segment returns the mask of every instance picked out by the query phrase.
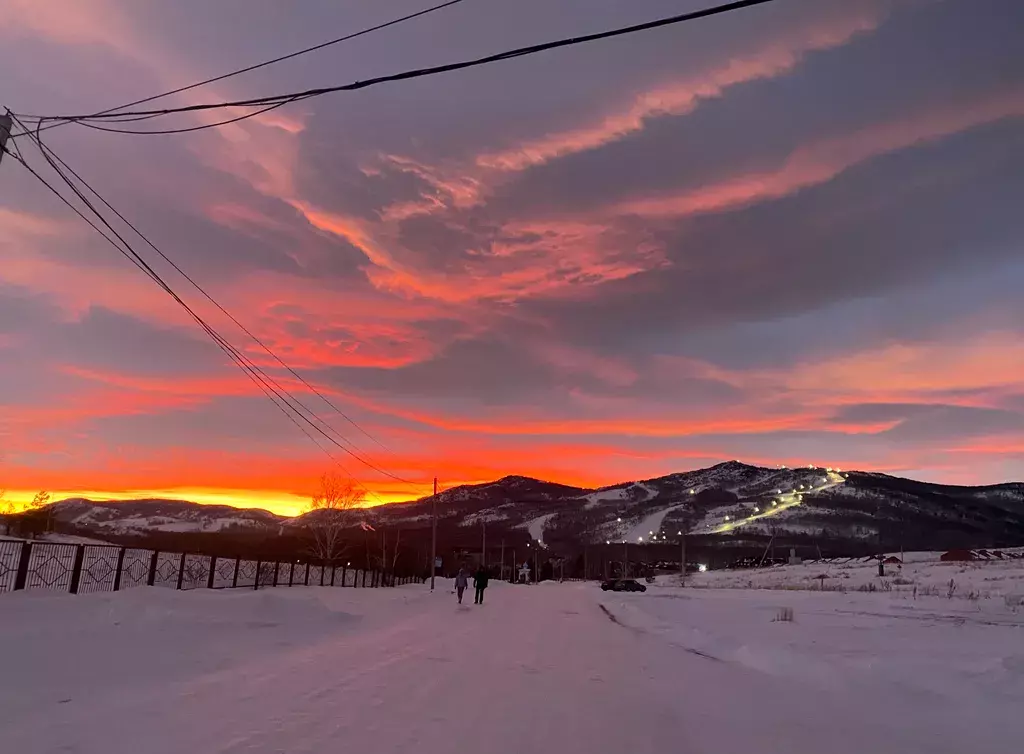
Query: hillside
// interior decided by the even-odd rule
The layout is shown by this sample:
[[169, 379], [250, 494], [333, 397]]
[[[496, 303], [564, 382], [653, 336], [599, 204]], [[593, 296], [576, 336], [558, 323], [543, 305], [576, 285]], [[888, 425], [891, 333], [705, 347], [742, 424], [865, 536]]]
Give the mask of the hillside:
[[[879, 549], [937, 549], [953, 547], [994, 547], [1024, 544], [1024, 483], [976, 487], [939, 485], [880, 474], [820, 468], [764, 468], [731, 461], [708, 468], [596, 489], [579, 488], [514, 475], [486, 484], [459, 486], [437, 495], [438, 529], [444, 541], [477, 543], [484, 526], [491, 542], [539, 542], [546, 547], [575, 549], [581, 546], [624, 542], [670, 545], [684, 529], [697, 545], [732, 548], [757, 547], [774, 538], [777, 544], [857, 552]], [[98, 502], [76, 499], [54, 503], [55, 520], [73, 533], [130, 536], [148, 532], [272, 534], [302, 531], [306, 517], [284, 518], [266, 511], [165, 500]], [[354, 532], [366, 521], [378, 529], [401, 530], [412, 535], [430, 530], [432, 499], [427, 498], [347, 513]]]

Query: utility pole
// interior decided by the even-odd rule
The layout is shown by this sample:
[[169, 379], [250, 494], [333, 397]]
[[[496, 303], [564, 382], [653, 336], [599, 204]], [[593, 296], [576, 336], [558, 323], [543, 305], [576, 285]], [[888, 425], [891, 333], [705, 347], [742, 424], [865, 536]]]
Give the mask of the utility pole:
[[13, 122], [9, 110], [7, 110], [5, 114], [0, 115], [0, 162], [6, 149], [6, 144], [10, 135]]
[[436, 560], [437, 521], [437, 480], [436, 476], [433, 480], [432, 515], [432, 529], [431, 552], [430, 566], [431, 572], [430, 587], [430, 591], [433, 592], [435, 588]]
[[504, 538], [501, 541], [501, 568], [499, 576], [499, 580], [504, 579], [505, 557], [505, 551]]
[[624, 539], [623, 544], [624, 548], [623, 565], [623, 569], [622, 578], [624, 579], [628, 578], [628, 541]]
[[486, 570], [487, 566], [486, 545], [486, 524], [483, 520], [481, 523], [482, 529], [482, 552], [481, 561], [482, 567]]
[[685, 585], [686, 571], [686, 552], [685, 529], [681, 529], [680, 532], [681, 560], [680, 583], [681, 586]]

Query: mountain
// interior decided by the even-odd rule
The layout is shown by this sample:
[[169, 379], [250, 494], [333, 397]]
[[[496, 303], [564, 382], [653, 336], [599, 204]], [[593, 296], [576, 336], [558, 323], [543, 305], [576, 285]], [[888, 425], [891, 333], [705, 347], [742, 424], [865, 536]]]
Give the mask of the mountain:
[[202, 505], [186, 501], [155, 499], [145, 499], [122, 502], [95, 502], [84, 499], [69, 499], [54, 504], [55, 519], [76, 528], [99, 533], [130, 535], [154, 531], [185, 533], [239, 531], [279, 526], [279, 517], [268, 511], [257, 509], [242, 509], [221, 505]]
[[[442, 492], [436, 498], [439, 537], [445, 542], [469, 546], [479, 543], [484, 526], [490, 543], [505, 541], [512, 546], [535, 542], [560, 551], [590, 545], [627, 542], [674, 546], [683, 530], [695, 547], [764, 548], [766, 542], [833, 552], [966, 547], [998, 547], [1024, 544], [1024, 484], [1016, 483], [977, 487], [939, 485], [880, 474], [824, 468], [765, 468], [731, 461], [708, 468], [595, 489], [575, 487], [514, 475], [484, 484], [459, 486]], [[301, 533], [314, 514], [289, 519], [264, 511], [163, 500], [100, 503], [83, 500], [66, 500], [54, 504], [54, 518], [72, 533], [129, 536], [150, 532], [262, 534]], [[345, 513], [352, 532], [359, 532], [361, 523], [421, 540], [429, 531], [435, 500], [423, 499]]]

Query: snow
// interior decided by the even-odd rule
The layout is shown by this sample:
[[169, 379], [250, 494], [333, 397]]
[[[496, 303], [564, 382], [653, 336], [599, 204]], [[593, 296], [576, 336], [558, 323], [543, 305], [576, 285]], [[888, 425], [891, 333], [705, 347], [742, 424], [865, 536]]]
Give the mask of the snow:
[[[422, 586], [381, 589], [308, 588], [181, 592], [150, 588], [75, 596], [25, 592], [0, 596], [0, 725], [4, 751], [24, 753], [137, 754], [141, 741], [147, 754], [272, 754], [331, 754], [342, 751], [437, 754], [460, 750], [505, 754], [552, 751], [568, 754], [689, 754], [827, 752], [831, 754], [983, 754], [1016, 751], [1024, 728], [1018, 713], [1024, 700], [1024, 650], [1020, 615], [994, 605], [980, 615], [942, 598], [911, 606], [888, 595], [697, 590], [661, 587], [644, 594], [602, 594], [594, 584], [549, 584], [539, 588], [494, 583], [483, 607], [457, 606], [444, 581], [433, 595]], [[777, 607], [793, 607], [795, 623], [772, 623]]]
[[658, 533], [666, 516], [673, 511], [685, 507], [686, 503], [680, 504], [666, 507], [656, 512], [645, 517], [627, 531], [625, 538], [630, 542], [637, 542], [638, 538], [643, 538], [644, 542], [650, 538], [650, 532]]
[[546, 514], [526, 522], [525, 526], [528, 530], [532, 538], [544, 546], [543, 539], [543, 535], [544, 529], [548, 521], [557, 514]]
[[620, 502], [628, 499], [627, 488], [615, 488], [617, 489], [601, 490], [584, 496], [585, 503], [583, 507], [588, 510], [593, 509], [607, 503]]
[[[860, 751], [885, 752], [989, 752], [1017, 750], [1024, 727], [1018, 716], [1024, 702], [1024, 616], [999, 603], [979, 612], [943, 598], [920, 599], [915, 603], [880, 594], [778, 593], [743, 590], [721, 591], [674, 588], [641, 595], [606, 594], [602, 600], [622, 625], [728, 669], [775, 690], [784, 706], [796, 708], [800, 717], [820, 721], [834, 714], [837, 728], [811, 748], [792, 747], [792, 751]], [[765, 735], [764, 742], [779, 741], [791, 734], [767, 708], [771, 705], [767, 696], [751, 707], [737, 699], [731, 704], [737, 724], [754, 726]], [[793, 609], [793, 622], [775, 621], [781, 607]], [[851, 720], [860, 720], [864, 730], [844, 729]], [[844, 740], [851, 733], [860, 743]]]
[[42, 534], [37, 540], [48, 543], [65, 544], [104, 545], [110, 545], [111, 543], [107, 541], [95, 538], [51, 532]]
[[500, 522], [508, 520], [509, 516], [507, 513], [491, 510], [467, 515], [457, 524], [461, 527], [479, 526], [483, 524]]
[[[877, 577], [877, 561], [866, 559], [839, 560], [831, 562], [809, 562], [796, 565], [782, 565], [766, 568], [711, 571], [687, 576], [690, 587], [789, 590], [817, 590], [855, 592], [873, 590], [913, 599], [914, 594], [948, 596], [950, 580], [954, 583], [952, 599], [982, 602], [993, 600], [1002, 604], [1006, 599], [1024, 601], [1024, 559], [1012, 560], [1008, 559], [970, 562], [940, 562], [941, 552], [904, 553], [902, 566], [885, 564], [885, 577]], [[1017, 554], [1024, 551], [1019, 548], [1001, 551]]]

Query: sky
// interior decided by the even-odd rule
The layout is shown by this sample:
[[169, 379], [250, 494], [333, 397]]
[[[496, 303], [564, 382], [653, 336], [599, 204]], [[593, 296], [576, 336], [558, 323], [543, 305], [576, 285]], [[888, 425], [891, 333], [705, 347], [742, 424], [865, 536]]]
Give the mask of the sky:
[[[298, 512], [326, 470], [355, 476], [371, 504], [428, 495], [434, 475], [445, 487], [518, 473], [587, 487], [653, 477], [733, 459], [765, 465], [817, 463], [966, 485], [1024, 479], [1024, 47], [1024, 5], [1016, 0], [779, 0], [717, 17], [468, 70], [309, 100], [230, 126], [177, 135], [116, 135], [70, 125], [45, 133], [49, 145], [232, 314], [359, 426], [340, 416], [281, 368], [149, 249], [140, 248], [185, 300], [352, 443], [361, 459], [405, 481], [397, 482], [331, 446], [331, 458], [288, 420], [169, 298], [9, 157], [0, 166], [0, 487], [17, 503], [38, 491], [107, 498], [163, 496]], [[93, 112], [206, 78], [423, 8], [428, 1], [196, 0], [0, 0], [0, 104], [27, 115]], [[177, 105], [327, 86], [643, 21], [703, 7], [700, 0], [466, 0], [423, 18], [166, 100]], [[201, 125], [216, 116], [188, 113], [153, 122], [165, 128]], [[22, 139], [27, 161], [53, 179], [38, 152]]]

